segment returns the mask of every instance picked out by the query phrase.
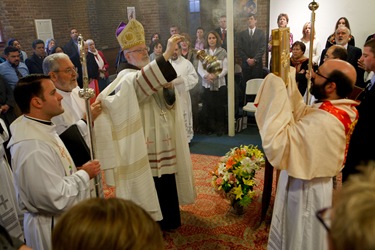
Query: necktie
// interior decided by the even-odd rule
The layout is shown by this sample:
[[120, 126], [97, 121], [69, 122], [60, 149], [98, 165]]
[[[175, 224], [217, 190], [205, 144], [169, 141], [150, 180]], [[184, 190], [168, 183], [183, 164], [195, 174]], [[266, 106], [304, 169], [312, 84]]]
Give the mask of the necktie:
[[251, 39], [253, 35], [253, 31], [254, 30], [250, 29], [250, 37]]
[[18, 79], [22, 78], [23, 76], [19, 71], [17, 67], [15, 67], [11, 66], [14, 68], [17, 75]]
[[226, 30], [224, 29], [223, 28], [221, 36], [223, 42], [225, 40], [226, 34]]

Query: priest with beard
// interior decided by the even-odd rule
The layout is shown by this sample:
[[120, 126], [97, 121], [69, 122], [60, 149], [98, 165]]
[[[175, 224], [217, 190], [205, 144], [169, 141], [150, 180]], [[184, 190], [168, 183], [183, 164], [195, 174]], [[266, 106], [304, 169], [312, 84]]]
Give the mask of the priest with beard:
[[326, 229], [320, 224], [315, 215], [318, 210], [332, 206], [332, 194], [333, 190], [332, 177], [336, 176], [342, 169], [344, 165], [349, 141], [358, 117], [357, 102], [345, 98], [351, 93], [356, 80], [356, 72], [353, 66], [344, 61], [333, 59], [325, 62], [312, 76], [312, 83], [311, 92], [317, 100], [312, 106], [305, 104], [296, 84], [295, 79], [295, 69], [291, 68], [287, 87], [282, 79], [273, 74], [269, 74], [265, 79], [259, 91], [255, 101], [257, 106], [256, 119], [262, 140], [262, 145], [268, 160], [277, 169], [282, 170], [278, 183], [268, 245], [268, 249], [328, 249]]
[[166, 51], [154, 61], [150, 62], [142, 24], [133, 18], [128, 24], [121, 23], [116, 31], [116, 36], [127, 62], [125, 69], [120, 72], [117, 77], [98, 97], [103, 106], [103, 112], [96, 121], [95, 128], [97, 151], [96, 157], [101, 160], [105, 170], [106, 181], [108, 185], [116, 186], [116, 196], [122, 198], [131, 200], [147, 211], [160, 225], [162, 230], [175, 230], [181, 225], [179, 205], [194, 203], [196, 195], [192, 170], [192, 165], [178, 92], [176, 91], [172, 82], [177, 76], [176, 72], [168, 61], [174, 53], [175, 46], [183, 39], [178, 33], [169, 38]]

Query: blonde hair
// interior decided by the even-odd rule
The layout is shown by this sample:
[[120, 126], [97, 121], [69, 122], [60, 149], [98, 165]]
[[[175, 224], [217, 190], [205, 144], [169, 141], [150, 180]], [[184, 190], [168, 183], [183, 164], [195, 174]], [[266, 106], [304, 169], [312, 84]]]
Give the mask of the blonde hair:
[[374, 239], [375, 230], [375, 163], [372, 162], [366, 166], [362, 166], [362, 173], [350, 176], [347, 182], [344, 183], [341, 194], [334, 207], [332, 223], [330, 234], [331, 239], [334, 249], [347, 250], [368, 250], [375, 249], [375, 237]]
[[147, 212], [131, 201], [115, 198], [106, 199], [98, 198], [86, 200], [73, 207], [67, 212], [61, 216], [53, 230], [52, 239], [52, 250], [79, 250], [83, 249], [98, 250], [106, 249], [117, 250], [142, 250], [140, 249], [158, 250], [164, 248], [164, 243], [159, 225], [155, 222]]
[[[312, 26], [311, 25], [311, 22], [306, 22], [303, 27], [302, 31], [303, 37], [302, 38], [303, 40], [306, 36], [305, 31], [308, 25]], [[315, 40], [315, 34], [316, 36], [315, 28], [314, 30], [313, 37]], [[311, 27], [310, 28], [311, 30]]]

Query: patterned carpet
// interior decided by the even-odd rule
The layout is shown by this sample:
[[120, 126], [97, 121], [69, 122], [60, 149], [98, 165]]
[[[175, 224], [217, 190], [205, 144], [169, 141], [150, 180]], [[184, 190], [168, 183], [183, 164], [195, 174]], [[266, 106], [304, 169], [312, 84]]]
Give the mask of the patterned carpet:
[[[238, 250], [249, 249], [266, 249], [269, 229], [271, 218], [271, 210], [270, 208], [264, 222], [260, 223], [261, 205], [261, 191], [263, 188], [263, 181], [264, 169], [261, 169], [256, 175], [256, 180], [258, 183], [255, 189], [257, 193], [253, 203], [245, 209], [244, 215], [236, 215], [231, 212], [231, 208], [229, 202], [216, 193], [211, 184], [211, 179], [210, 172], [219, 160], [219, 157], [206, 155], [192, 154], [192, 158], [198, 196], [195, 204], [183, 206], [181, 206], [181, 212], [182, 226], [174, 232], [164, 232], [164, 237], [166, 245], [166, 249], [184, 249], [188, 250], [203, 249], [234, 249]], [[105, 197], [110, 197], [114, 195], [114, 189], [104, 187]], [[273, 203], [273, 196], [271, 199], [271, 206]]]

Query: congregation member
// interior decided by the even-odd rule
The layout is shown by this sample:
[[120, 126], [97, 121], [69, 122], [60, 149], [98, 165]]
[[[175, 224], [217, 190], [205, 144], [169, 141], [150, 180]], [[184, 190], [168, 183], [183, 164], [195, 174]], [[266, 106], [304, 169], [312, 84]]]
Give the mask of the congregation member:
[[174, 52], [170, 60], [170, 62], [177, 73], [177, 77], [172, 82], [175, 88], [178, 92], [180, 96], [181, 104], [184, 120], [186, 131], [188, 144], [191, 141], [194, 135], [193, 125], [192, 108], [190, 93], [189, 91], [194, 88], [198, 81], [198, 76], [196, 71], [192, 63], [183, 57], [181, 55], [181, 49], [180, 45], [176, 45]]
[[341, 191], [336, 199], [333, 207], [324, 208], [316, 214], [327, 230], [329, 235], [330, 250], [370, 250], [375, 249], [375, 242], [373, 236], [375, 233], [375, 205], [375, 165], [373, 161], [371, 163], [359, 165], [361, 172], [350, 176], [348, 181], [344, 183]]
[[122, 250], [129, 249], [139, 250], [143, 249], [152, 250], [157, 250], [164, 249], [164, 243], [161, 230], [157, 223], [151, 217], [146, 211], [131, 201], [118, 198], [102, 199], [104, 198], [97, 198], [84, 201], [78, 204], [65, 213], [59, 220], [54, 229], [52, 237], [52, 250], [80, 250], [84, 249], [97, 250], [109, 249], [112, 250]]
[[295, 67], [296, 71], [296, 82], [301, 95], [304, 95], [306, 91], [307, 87], [307, 80], [306, 76], [305, 76], [308, 69], [309, 59], [304, 55], [306, 48], [305, 44], [303, 42], [297, 41], [292, 45], [292, 55], [290, 58], [290, 66], [291, 66]]
[[87, 39], [86, 42], [88, 46], [88, 50], [92, 55], [93, 53], [96, 62], [98, 66], [99, 74], [99, 78], [98, 83], [100, 93], [109, 83], [109, 71], [108, 73], [109, 68], [109, 64], [104, 55], [102, 51], [96, 49], [95, 42], [91, 39]]
[[72, 62], [77, 70], [78, 76], [77, 82], [80, 87], [83, 87], [82, 68], [82, 66], [80, 60], [80, 55], [78, 42], [78, 38], [79, 34], [76, 28], [72, 28], [70, 31], [70, 35], [71, 39], [64, 45], [63, 50], [69, 57]]
[[6, 123], [6, 127], [9, 129], [10, 124], [17, 118], [16, 111], [15, 113], [16, 107], [12, 90], [10, 86], [11, 85], [8, 85], [5, 79], [0, 75], [0, 118]]
[[225, 133], [227, 121], [226, 116], [227, 110], [226, 106], [227, 102], [227, 87], [225, 78], [228, 72], [227, 51], [221, 47], [221, 40], [218, 33], [214, 31], [210, 31], [207, 35], [205, 51], [207, 55], [215, 56], [222, 66], [222, 71], [217, 75], [213, 73], [209, 73], [203, 66], [200, 60], [198, 64], [198, 73], [202, 79], [202, 85], [204, 89], [202, 95], [202, 116], [206, 120], [201, 122], [203, 132], [210, 134], [215, 133], [219, 136], [221, 136]]
[[[343, 181], [346, 181], [349, 176], [358, 172], [356, 168], [358, 164], [366, 164], [367, 162], [375, 160], [374, 148], [375, 134], [375, 118], [374, 114], [375, 108], [375, 89], [374, 85], [375, 81], [375, 76], [373, 76], [366, 87], [361, 101], [358, 107], [359, 117], [357, 124], [355, 128], [349, 145], [347, 161], [343, 170]], [[365, 43], [362, 56], [360, 60], [363, 61], [366, 71], [375, 72], [375, 40], [372, 39]]]
[[[348, 19], [345, 17], [340, 17], [337, 21], [336, 23], [334, 32], [330, 35], [328, 37], [326, 42], [325, 49], [327, 49], [331, 46], [337, 44], [336, 31], [340, 26], [347, 27], [350, 31], [351, 29]], [[355, 46], [355, 39], [353, 35], [351, 34], [349, 34], [348, 40], [348, 44], [352, 46]]]
[[[302, 32], [303, 35], [301, 39], [299, 40], [305, 44], [306, 48], [304, 55], [308, 58], [309, 58], [310, 49], [310, 45], [311, 27], [311, 22], [306, 22], [303, 27]], [[322, 50], [320, 41], [315, 37], [315, 31], [314, 29], [313, 40], [313, 50], [312, 57], [313, 55], [312, 61], [314, 66], [317, 65], [318, 65], [321, 52], [321, 50]]]
[[213, 30], [218, 33], [221, 40], [221, 47], [226, 50], [227, 50], [227, 19], [225, 15], [221, 15], [219, 19], [219, 27], [217, 29]]
[[246, 83], [248, 80], [256, 78], [263, 78], [263, 56], [266, 50], [266, 38], [264, 32], [260, 29], [256, 27], [257, 22], [257, 18], [254, 14], [250, 14], [247, 20], [248, 24], [248, 28], [239, 34], [238, 43], [238, 51], [240, 58], [241, 56], [242, 63], [243, 81]]
[[[349, 40], [351, 32], [350, 31], [347, 27], [343, 26], [339, 26], [336, 31], [335, 34], [335, 43], [342, 46], [347, 49], [348, 55], [347, 62], [349, 62], [356, 70], [357, 79], [356, 80], [356, 85], [359, 87], [364, 88], [364, 71], [361, 67], [360, 69], [358, 62], [362, 54], [362, 53], [361, 49], [353, 46], [349, 44]], [[327, 48], [322, 51], [322, 52], [320, 60], [320, 65], [322, 65], [324, 61], [325, 55], [328, 48]]]
[[30, 74], [27, 67], [25, 63], [21, 62], [20, 57], [20, 53], [19, 49], [13, 46], [9, 46], [4, 49], [4, 54], [6, 58], [6, 62], [0, 64], [0, 75], [2, 75], [6, 83], [10, 86], [12, 91], [15, 87], [15, 86], [19, 79]]
[[62, 114], [64, 110], [61, 104], [62, 97], [57, 91], [49, 76], [39, 75], [30, 75], [21, 79], [15, 87], [14, 94], [16, 102], [23, 114], [12, 123], [10, 128], [12, 136], [8, 145], [10, 147], [18, 205], [24, 215], [23, 227], [27, 245], [36, 250], [51, 250], [51, 233], [56, 221], [62, 213], [80, 201], [89, 198], [90, 192], [89, 181], [100, 173], [100, 163], [96, 160], [90, 161], [83, 165], [78, 171], [68, 151], [56, 132], [51, 120], [54, 116]]
[[[289, 22], [289, 18], [287, 14], [285, 13], [280, 13], [278, 16], [277, 20], [277, 24], [279, 29], [282, 28], [287, 28], [288, 22]], [[292, 48], [293, 43], [293, 34], [291, 33], [290, 32], [289, 39], [290, 48]], [[271, 43], [272, 39], [272, 35], [270, 35], [268, 45], [268, 51], [271, 51], [272, 47]]]
[[56, 40], [52, 38], [48, 39], [47, 38], [45, 45], [45, 50], [46, 56], [50, 55], [51, 53], [52, 48], [56, 46], [57, 46]]
[[202, 27], [198, 27], [196, 30], [196, 35], [195, 44], [194, 48], [197, 50], [203, 50], [205, 47], [204, 30]]
[[[128, 62], [125, 69], [120, 72], [117, 77], [98, 97], [103, 106], [103, 112], [97, 119], [94, 127], [97, 145], [97, 155], [106, 170], [105, 174], [107, 185], [116, 185], [116, 196], [134, 201], [149, 213], [160, 225], [162, 230], [170, 230], [177, 229], [181, 224], [179, 205], [190, 204], [195, 201], [196, 194], [192, 172], [192, 165], [178, 92], [174, 88], [172, 82], [177, 76], [176, 72], [168, 61], [173, 54], [176, 44], [182, 40], [181, 35], [174, 35], [168, 39], [167, 47], [163, 55], [150, 62], [142, 24], [133, 18], [128, 24], [121, 23], [116, 31], [116, 37]], [[110, 94], [116, 89], [116, 95]]]
[[327, 234], [315, 216], [315, 212], [322, 208], [331, 206], [333, 189], [332, 177], [336, 176], [342, 169], [345, 161], [349, 139], [358, 117], [358, 113], [355, 108], [357, 102], [346, 98], [351, 92], [355, 83], [356, 75], [355, 68], [345, 61], [334, 59], [326, 61], [311, 77], [312, 86], [310, 92], [317, 100], [312, 106], [304, 103], [295, 81], [295, 71], [292, 67], [288, 85], [279, 77], [270, 73], [265, 79], [259, 91], [255, 101], [257, 106], [256, 119], [262, 141], [262, 145], [266, 156], [272, 166], [281, 171], [278, 183], [268, 243], [268, 249], [272, 250], [295, 249], [305, 249], [310, 250], [327, 249]]
[[171, 25], [170, 28], [170, 35], [172, 36], [176, 34], [180, 34], [180, 30], [178, 26], [176, 25]]
[[17, 48], [20, 52], [20, 61], [24, 63], [25, 63], [26, 59], [28, 58], [27, 53], [23, 50], [22, 49], [21, 45], [19, 41], [20, 40], [14, 39], [16, 38], [12, 38], [8, 40], [7, 46], [13, 46]]
[[163, 51], [163, 47], [160, 41], [158, 40], [157, 40], [152, 43], [151, 42], [150, 49], [151, 51], [152, 49], [152, 52], [149, 57], [150, 57], [150, 61], [152, 61], [156, 59], [157, 57], [162, 56]]
[[28, 68], [30, 74], [43, 74], [43, 70], [42, 66], [44, 58], [45, 58], [46, 54], [44, 46], [44, 41], [39, 39], [37, 39], [33, 41], [32, 45], [33, 51], [33, 55], [27, 59], [25, 63]]

